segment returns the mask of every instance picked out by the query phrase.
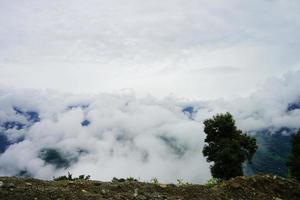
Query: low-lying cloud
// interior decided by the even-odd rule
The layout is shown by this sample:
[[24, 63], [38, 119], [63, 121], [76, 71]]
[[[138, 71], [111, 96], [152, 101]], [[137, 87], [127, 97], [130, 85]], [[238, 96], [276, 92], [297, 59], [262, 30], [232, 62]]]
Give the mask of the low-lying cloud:
[[298, 87], [300, 83], [300, 72], [298, 71], [286, 75], [281, 78], [269, 80], [260, 90], [245, 98], [236, 98], [230, 101], [221, 100], [192, 102], [171, 97], [167, 97], [163, 100], [158, 100], [153, 97], [137, 98], [131, 92], [120, 94], [101, 94], [93, 96], [84, 96], [64, 94], [53, 91], [15, 90], [0, 89], [0, 134], [1, 138], [0, 151], [0, 175], [30, 175], [35, 177], [48, 179], [54, 176], [64, 175], [69, 171], [76, 175], [89, 173], [94, 179], [109, 180], [113, 177], [135, 177], [145, 181], [155, 177], [164, 182], [176, 182], [176, 178], [192, 182], [204, 182], [210, 178], [209, 166], [202, 154], [205, 135], [203, 131], [202, 121], [217, 113], [229, 111], [234, 115], [239, 128], [246, 132], [251, 133], [264, 129], [276, 130], [286, 126], [292, 130], [300, 127], [300, 92]]
[[[1, 95], [1, 124], [10, 123], [9, 127], [2, 126], [2, 131], [8, 138], [10, 144], [0, 157], [0, 175], [13, 175], [24, 173], [41, 178], [48, 178], [64, 174], [69, 171], [75, 174], [90, 174], [94, 179], [109, 180], [113, 177], [127, 177], [131, 176], [147, 180], [155, 176], [163, 181], [174, 181], [178, 178], [183, 178], [192, 181], [203, 181], [210, 177], [208, 166], [201, 154], [204, 136], [201, 132], [201, 126], [198, 122], [192, 121], [180, 111], [180, 106], [164, 106], [150, 99], [137, 99], [131, 95], [120, 96], [104, 94], [93, 97], [85, 101], [79, 97], [74, 99], [58, 94], [54, 96], [34, 93], [27, 91], [26, 97], [19, 93], [4, 91]], [[30, 121], [27, 113], [38, 113], [39, 120]], [[21, 128], [17, 128], [16, 124], [20, 124]], [[188, 163], [190, 167], [186, 168]]]

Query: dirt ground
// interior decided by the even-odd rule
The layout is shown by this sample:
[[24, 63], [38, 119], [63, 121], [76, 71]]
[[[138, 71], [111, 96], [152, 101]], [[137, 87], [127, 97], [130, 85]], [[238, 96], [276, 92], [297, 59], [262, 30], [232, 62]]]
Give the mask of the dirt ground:
[[51, 199], [58, 200], [102, 200], [100, 199], [123, 200], [129, 199], [140, 200], [154, 199], [159, 200], [161, 199], [178, 200], [229, 200], [300, 200], [300, 184], [296, 182], [279, 177], [267, 175], [262, 176], [244, 177], [239, 177], [213, 185], [179, 184], [181, 185], [154, 183], [146, 183], [121, 179], [112, 182], [88, 181], [82, 180], [70, 181], [66, 180], [60, 181], [46, 181], [29, 178], [5, 177], [0, 177], [0, 200], [45, 200]]

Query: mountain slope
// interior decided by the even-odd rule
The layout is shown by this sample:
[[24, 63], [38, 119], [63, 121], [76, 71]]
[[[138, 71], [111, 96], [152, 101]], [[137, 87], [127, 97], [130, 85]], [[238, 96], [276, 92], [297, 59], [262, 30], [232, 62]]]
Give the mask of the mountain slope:
[[0, 178], [0, 200], [14, 200], [41, 199], [45, 200], [50, 199], [71, 199], [76, 200], [81, 199], [85, 200], [108, 199], [138, 199], [142, 200], [151, 199], [182, 199], [186, 199], [190, 200], [197, 199], [201, 200], [224, 199], [245, 199], [243, 200], [252, 199], [276, 200], [285, 199], [292, 200], [300, 199], [300, 185], [299, 183], [275, 176], [263, 175], [265, 176], [239, 177], [223, 182], [211, 186], [203, 185], [181, 184], [180, 186], [172, 184], [161, 184], [145, 183], [133, 181], [128, 181], [121, 179], [111, 182], [87, 181], [80, 180], [74, 181], [45, 181], [28, 178], [4, 177]]

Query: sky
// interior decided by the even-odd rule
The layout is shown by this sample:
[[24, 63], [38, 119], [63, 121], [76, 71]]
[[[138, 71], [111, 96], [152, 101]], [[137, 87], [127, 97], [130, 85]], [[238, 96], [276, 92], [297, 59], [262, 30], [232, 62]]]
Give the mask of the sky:
[[[126, 1], [118, 0], [105, 1], [101, 0], [0, 0], [0, 176], [15, 175], [22, 173], [44, 179], [65, 175], [70, 170], [74, 175], [87, 174], [98, 180], [110, 180], [114, 177], [133, 177], [148, 181], [154, 177], [163, 182], [174, 182], [178, 179], [195, 183], [204, 183], [211, 177], [208, 164], [201, 153], [204, 143], [203, 121], [218, 113], [230, 111], [233, 115], [238, 126], [244, 133], [253, 134], [265, 129], [275, 132], [284, 126], [294, 130], [300, 127], [300, 58], [298, 54], [300, 49], [300, 2], [296, 0], [254, 0], [250, 1], [224, 0], [156, 0], [148, 1], [130, 0]], [[49, 159], [56, 154], [56, 160]]]
[[64, 92], [94, 94], [101, 92], [113, 93], [125, 90], [131, 91], [142, 97], [150, 94], [160, 98], [170, 95], [193, 99], [201, 99], [232, 98], [249, 95], [260, 87], [269, 78], [282, 76], [286, 73], [299, 70], [300, 30], [300, 3], [296, 0], [255, 0], [251, 1], [223, 0], [212, 1], [204, 0], [179, 0], [149, 1], [129, 0], [125, 2], [120, 0], [105, 1], [101, 0], [88, 0], [83, 2], [78, 0], [63, 0], [59, 1], [47, 0], [1, 0], [0, 8], [0, 86], [15, 88], [54, 89]]

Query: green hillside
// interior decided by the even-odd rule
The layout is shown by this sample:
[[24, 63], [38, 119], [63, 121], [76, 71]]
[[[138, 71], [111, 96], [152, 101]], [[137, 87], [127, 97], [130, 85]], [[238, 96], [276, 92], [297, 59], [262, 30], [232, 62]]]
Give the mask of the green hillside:
[[288, 171], [286, 165], [286, 161], [290, 151], [291, 147], [290, 140], [290, 136], [281, 134], [281, 132], [277, 132], [273, 134], [267, 131], [262, 131], [264, 132], [256, 133], [255, 137], [257, 141], [258, 149], [252, 160], [252, 163], [246, 163], [244, 167], [244, 171], [245, 175], [251, 175], [263, 173], [278, 175], [283, 177], [287, 177], [287, 173]]

